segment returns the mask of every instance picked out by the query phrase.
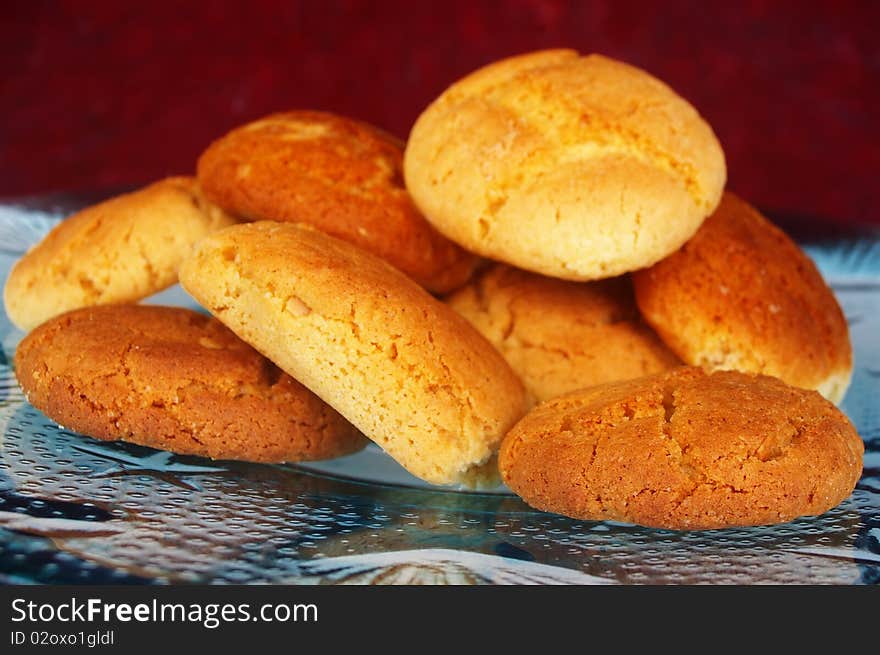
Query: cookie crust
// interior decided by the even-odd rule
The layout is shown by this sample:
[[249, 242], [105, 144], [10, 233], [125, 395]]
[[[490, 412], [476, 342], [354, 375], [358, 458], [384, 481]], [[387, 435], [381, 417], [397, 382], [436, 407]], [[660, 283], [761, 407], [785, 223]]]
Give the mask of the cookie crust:
[[718, 209], [679, 251], [648, 269], [633, 274], [636, 299], [643, 316], [672, 350], [688, 364], [702, 366], [708, 370], [731, 369], [773, 375], [795, 386], [817, 390], [837, 404], [845, 394], [852, 373], [852, 351], [846, 319], [834, 295], [809, 257], [783, 232], [735, 194], [726, 192]]
[[260, 462], [288, 462], [327, 458], [354, 452], [367, 442], [351, 425], [307, 389], [273, 365], [215, 319], [186, 309], [156, 306], [110, 305], [76, 310], [47, 321], [24, 338], [15, 354], [15, 373], [30, 402], [62, 426], [99, 439], [126, 441], [181, 454]]
[[10, 320], [22, 330], [29, 330], [52, 317], [79, 307], [138, 301], [177, 282], [177, 269], [196, 241], [215, 230], [235, 223], [235, 219], [207, 201], [193, 177], [170, 177], [136, 191], [113, 198], [82, 210], [63, 221], [14, 265], [4, 287], [5, 308]]
[[212, 143], [198, 161], [198, 178], [210, 199], [230, 212], [249, 220], [271, 220], [308, 223], [331, 235], [353, 243], [386, 260], [432, 292], [443, 293], [458, 287], [469, 278], [478, 259], [439, 233], [422, 217], [402, 183], [402, 142], [384, 132], [364, 123], [325, 112], [291, 111], [271, 115], [238, 128]]
[[793, 388], [774, 378], [727, 371], [705, 374], [701, 369], [685, 367], [667, 373], [596, 387], [542, 404], [525, 417], [506, 435], [498, 457], [503, 480], [532, 507], [586, 520], [619, 520], [651, 527], [685, 530], [782, 523], [800, 516], [821, 514], [840, 503], [851, 493], [861, 474], [864, 444], [845, 415], [816, 392]]
[[521, 383], [499, 353], [459, 315], [386, 262], [350, 244], [311, 228], [287, 223], [259, 222], [234, 226], [205, 239], [181, 269], [181, 283], [187, 291], [241, 337], [320, 396], [417, 477], [438, 484], [469, 484], [495, 468], [491, 460], [504, 434], [525, 411], [525, 393]]
[[494, 62], [453, 84], [420, 115], [411, 132], [404, 158], [405, 182], [419, 208], [441, 232], [474, 252], [540, 274], [574, 280], [602, 279], [647, 266], [665, 257], [690, 238], [718, 202], [726, 179], [725, 157], [713, 132], [692, 106], [659, 80], [632, 66], [598, 55], [582, 56], [571, 50], [548, 50]]
[[580, 389], [608, 382], [639, 377], [678, 366], [682, 363], [641, 319], [633, 297], [632, 284], [627, 276], [583, 284], [540, 276], [498, 263], [480, 273], [475, 279], [447, 299], [447, 303], [476, 327], [503, 355], [536, 401], [540, 402]]

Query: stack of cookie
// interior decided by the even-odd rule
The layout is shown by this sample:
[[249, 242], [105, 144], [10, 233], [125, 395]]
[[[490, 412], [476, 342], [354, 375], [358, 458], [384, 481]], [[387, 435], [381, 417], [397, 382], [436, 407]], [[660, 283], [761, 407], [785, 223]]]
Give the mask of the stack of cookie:
[[[196, 178], [174, 178], [85, 210], [63, 222], [14, 267], [5, 286], [6, 313], [29, 334], [16, 352], [17, 377], [34, 405], [71, 428], [102, 439], [123, 439], [184, 453], [259, 461], [297, 461], [352, 453], [369, 438], [416, 476], [436, 484], [492, 485], [499, 473], [508, 486], [534, 507], [589, 520], [613, 519], [678, 530], [772, 523], [826, 511], [848, 497], [861, 473], [863, 444], [847, 418], [834, 406], [844, 395], [853, 365], [846, 323], [832, 293], [803, 251], [744, 201], [725, 191], [724, 154], [710, 127], [686, 101], [642, 70], [599, 56], [554, 49], [504, 60], [473, 73], [446, 90], [418, 119], [406, 145], [363, 123], [320, 112], [286, 112], [240, 127], [210, 145], [198, 161]], [[213, 317], [183, 309], [129, 305], [177, 280]]]

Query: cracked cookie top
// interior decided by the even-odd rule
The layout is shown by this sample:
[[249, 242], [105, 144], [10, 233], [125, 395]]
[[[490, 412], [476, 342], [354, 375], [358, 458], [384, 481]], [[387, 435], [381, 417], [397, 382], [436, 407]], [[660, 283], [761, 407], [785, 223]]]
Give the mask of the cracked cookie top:
[[403, 146], [399, 140], [368, 124], [325, 112], [291, 111], [273, 114], [233, 130], [210, 145], [198, 160], [198, 178], [209, 198], [228, 211], [247, 220], [269, 220], [308, 223], [335, 237], [354, 243], [391, 263], [430, 291], [440, 293], [455, 289], [468, 279], [478, 259], [440, 234], [427, 222], [415, 206], [403, 184], [402, 169]]
[[25, 337], [15, 352], [15, 372], [29, 402], [60, 424], [98, 439], [127, 441], [182, 454], [202, 455], [218, 459], [277, 462], [327, 458], [352, 452], [366, 444], [362, 436], [329, 406], [237, 337], [216, 319], [182, 308], [129, 305], [111, 305], [71, 311], [46, 322]]
[[233, 218], [205, 200], [194, 177], [170, 177], [133, 192], [118, 196], [82, 210], [58, 224], [44, 239], [21, 258], [11, 270], [4, 287], [4, 298], [7, 314], [15, 325], [28, 331], [51, 317], [78, 307], [137, 301], [177, 282], [177, 268], [197, 240], [214, 230], [235, 223]]
[[816, 390], [837, 404], [843, 399], [852, 371], [852, 352], [846, 319], [833, 293], [811, 260], [788, 236], [735, 194], [726, 191], [721, 203], [696, 234], [679, 251], [650, 268], [633, 274], [636, 299], [644, 318], [686, 363], [709, 369], [730, 369], [773, 375], [793, 385]]
[[523, 385], [500, 354], [467, 321], [385, 261], [353, 245], [306, 226], [266, 221], [237, 225], [204, 239], [181, 268], [181, 285], [230, 328], [325, 400], [414, 475], [437, 484], [470, 484], [484, 471], [498, 477], [491, 459], [505, 433], [526, 411]]
[[697, 368], [682, 367], [673, 371], [584, 390], [544, 403], [525, 416], [505, 437], [499, 455], [499, 467], [506, 484], [533, 507], [585, 520], [618, 520], [653, 527], [675, 529], [704, 529], [780, 523], [805, 515], [818, 515], [839, 504], [850, 494], [861, 473], [864, 444], [845, 415], [817, 393], [792, 387], [775, 378], [729, 371], [708, 374]]
[[612, 381], [634, 378], [672, 368], [682, 363], [640, 318], [633, 297], [631, 282], [627, 276], [594, 282], [579, 283], [545, 277], [497, 263], [481, 273], [467, 285], [448, 298], [446, 302], [480, 331], [505, 357], [535, 400], [540, 402], [580, 389]]
[[663, 83], [635, 67], [598, 55], [581, 56], [572, 50], [548, 50], [494, 62], [453, 84], [420, 115], [411, 132], [404, 158], [405, 182], [417, 205], [440, 231], [472, 251], [537, 273], [572, 280], [600, 279], [615, 276], [656, 262], [686, 241], [718, 203], [726, 178], [725, 158], [713, 131], [692, 106]]

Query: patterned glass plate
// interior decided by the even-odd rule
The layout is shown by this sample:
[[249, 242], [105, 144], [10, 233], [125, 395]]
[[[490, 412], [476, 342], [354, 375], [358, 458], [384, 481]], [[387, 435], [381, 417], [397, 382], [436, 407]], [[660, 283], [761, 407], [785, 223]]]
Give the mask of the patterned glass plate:
[[[833, 286], [847, 315], [855, 348], [856, 370], [843, 407], [866, 441], [865, 472], [852, 497], [822, 517], [806, 518], [779, 526], [684, 533], [649, 529], [620, 523], [576, 521], [530, 509], [509, 492], [473, 493], [431, 487], [416, 481], [374, 446], [358, 455], [308, 467], [259, 465], [183, 457], [132, 445], [102, 442], [61, 429], [24, 400], [10, 367], [16, 343], [22, 336], [0, 312], [0, 583], [286, 583], [305, 584], [376, 583], [739, 583], [803, 583], [872, 584], [880, 580], [880, 239], [870, 238], [806, 245]], [[39, 202], [0, 206], [0, 269], [4, 283], [10, 265], [52, 225], [84, 199], [52, 198]], [[153, 297], [152, 303], [194, 305], [178, 287]]]

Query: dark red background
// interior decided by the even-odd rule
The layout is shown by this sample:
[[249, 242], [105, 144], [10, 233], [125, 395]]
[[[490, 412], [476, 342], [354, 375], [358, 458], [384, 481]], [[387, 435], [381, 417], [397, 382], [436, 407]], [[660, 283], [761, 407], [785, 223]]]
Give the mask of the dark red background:
[[714, 127], [727, 153], [730, 187], [777, 216], [829, 217], [846, 224], [879, 223], [880, 174], [880, 50], [878, 46], [879, 2], [568, 2], [545, 0], [415, 2], [348, 0], [301, 2], [254, 0], [247, 2], [56, 2], [31, 0], [4, 4], [0, 41], [3, 65], [0, 83], [0, 196], [145, 183], [166, 174], [192, 172], [196, 157], [208, 142], [234, 126], [273, 111], [291, 108], [317, 108], [347, 114], [377, 124], [404, 137], [422, 108], [455, 79], [496, 58], [535, 49], [559, 46], [599, 52], [636, 64], [664, 80], [692, 102]]

